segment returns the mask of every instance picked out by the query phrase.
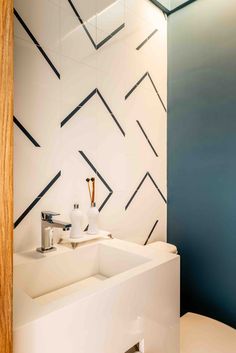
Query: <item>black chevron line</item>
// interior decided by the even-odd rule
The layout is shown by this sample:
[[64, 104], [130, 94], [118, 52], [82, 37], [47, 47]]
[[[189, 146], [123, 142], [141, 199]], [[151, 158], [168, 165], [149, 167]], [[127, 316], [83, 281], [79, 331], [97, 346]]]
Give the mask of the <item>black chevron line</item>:
[[74, 5], [72, 1], [70, 0], [68, 0], [68, 2], [70, 5], [72, 9], [79, 21], [83, 27], [91, 42], [95, 49], [96, 49], [96, 44], [93, 39], [84, 23], [82, 19]]
[[20, 16], [18, 12], [14, 8], [14, 14], [15, 16], [18, 20], [22, 26], [33, 42], [36, 46], [37, 48], [43, 56], [54, 72], [59, 79], [60, 79], [60, 74], [52, 62], [49, 58], [46, 53], [41, 46], [35, 37], [29, 29], [23, 20]]
[[125, 207], [125, 210], [127, 210], [134, 198], [144, 182], [147, 177], [149, 177], [152, 182], [162, 198], [165, 203], [167, 203], [167, 201], [163, 194], [159, 188], [149, 172], [147, 172], [143, 178], [133, 194]]
[[109, 192], [108, 196], [106, 198], [102, 203], [99, 208], [99, 212], [103, 209], [106, 204], [111, 196], [112, 196], [113, 192], [111, 188], [105, 180], [92, 163], [88, 158], [83, 151], [79, 151], [80, 154], [88, 164], [94, 172], [104, 185], [107, 189]]
[[128, 98], [133, 92], [140, 84], [147, 76], [147, 73], [145, 73], [138, 81], [125, 96], [125, 100], [129, 99]]
[[19, 121], [14, 115], [13, 117], [13, 121], [16, 125], [23, 133], [33, 144], [36, 147], [40, 147], [40, 145], [38, 143], [32, 136]]
[[163, 5], [162, 4], [160, 1], [156, 0], [150, 0], [153, 4], [157, 6], [162, 12], [168, 15], [170, 14], [170, 10]]
[[97, 89], [94, 89], [78, 106], [74, 109], [73, 109], [71, 113], [70, 113], [65, 117], [61, 123], [61, 127], [62, 127], [77, 113], [91, 98], [97, 93]]
[[61, 171], [59, 171], [56, 175], [49, 183], [41, 192], [27, 208], [15, 222], [14, 224], [14, 228], [16, 228], [27, 215], [33, 208], [41, 199], [48, 191], [53, 185], [61, 176]]
[[171, 15], [176, 12], [182, 9], [196, 1], [197, 0], [190, 0], [186, 1], [182, 4], [176, 7], [172, 10], [170, 11], [169, 15]]
[[67, 0], [70, 5], [73, 11], [81, 24], [93, 46], [97, 51], [100, 48], [115, 35], [125, 27], [125, 23], [122, 24], [109, 35], [104, 39], [97, 44], [96, 44], [91, 35], [80, 15], [76, 8], [71, 0]]
[[167, 111], [167, 110], [161, 97], [152, 79], [150, 74], [148, 73], [150, 72], [146, 72], [139, 80], [131, 89], [125, 96], [125, 100], [129, 99], [128, 98], [134, 91], [142, 82], [146, 77], [149, 78], [150, 81], [160, 101], [162, 105], [164, 110]]
[[125, 133], [123, 129], [117, 119], [113, 113], [102, 95], [99, 90], [99, 89], [96, 88], [74, 109], [73, 109], [71, 113], [70, 113], [63, 119], [61, 123], [61, 127], [63, 127], [79, 110], [96, 94], [97, 94], [106, 108], [110, 115], [121, 132], [124, 137], [125, 135]]
[[168, 16], [169, 16], [178, 11], [182, 9], [187, 6], [196, 1], [197, 0], [190, 0], [186, 1], [182, 4], [178, 6], [171, 10], [170, 10], [162, 5], [160, 1], [156, 0], [149, 0], [164, 12], [163, 13], [167, 15]]
[[140, 50], [154, 35], [158, 32], [158, 29], [155, 29], [143, 42], [142, 41], [140, 45], [138, 45], [138, 48], [137, 46], [136, 50]]
[[137, 119], [136, 121], [140, 128], [147, 141], [154, 153], [157, 158], [158, 156], [158, 155], [149, 138], [148, 137], [141, 124]]
[[165, 111], [167, 112], [167, 110], [161, 97], [152, 79], [149, 73], [147, 73], [148, 76], [153, 86], [154, 90], [155, 90], [158, 97]]
[[108, 111], [118, 127], [123, 135], [124, 137], [125, 135], [125, 133], [118, 121], [112, 112], [105, 100], [99, 90], [97, 88], [97, 93], [100, 98]]
[[125, 27], [125, 23], [124, 23], [121, 25], [116, 29], [109, 35], [96, 45], [96, 48], [97, 50], [101, 47], [107, 42], [120, 31]]
[[151, 236], [154, 231], [159, 220], [157, 220], [154, 224], [146, 240], [144, 244], [144, 246], [147, 245], [148, 242]]

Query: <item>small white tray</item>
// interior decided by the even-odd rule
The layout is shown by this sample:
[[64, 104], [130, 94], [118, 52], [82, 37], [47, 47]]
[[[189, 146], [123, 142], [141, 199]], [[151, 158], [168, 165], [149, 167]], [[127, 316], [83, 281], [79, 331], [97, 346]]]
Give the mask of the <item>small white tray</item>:
[[59, 241], [58, 244], [65, 243], [71, 243], [71, 244], [74, 249], [81, 243], [93, 240], [100, 239], [111, 239], [113, 238], [111, 233], [107, 231], [101, 230], [96, 234], [92, 235], [91, 235], [86, 232], [87, 231], [83, 232], [83, 236], [82, 236], [78, 238], [73, 238], [66, 236], [62, 236]]

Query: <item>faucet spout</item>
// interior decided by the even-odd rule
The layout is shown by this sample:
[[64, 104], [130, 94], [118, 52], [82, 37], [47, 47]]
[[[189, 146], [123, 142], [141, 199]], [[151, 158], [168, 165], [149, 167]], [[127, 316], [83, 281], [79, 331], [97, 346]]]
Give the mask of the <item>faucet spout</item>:
[[54, 220], [53, 216], [58, 216], [59, 214], [54, 212], [48, 211], [43, 211], [41, 214], [41, 247], [36, 249], [39, 252], [44, 253], [54, 251], [57, 249], [53, 246], [53, 229], [56, 228], [62, 229], [65, 231], [70, 229], [72, 225], [68, 222], [66, 222], [58, 220]]
[[51, 222], [53, 228], [60, 228], [64, 230], [65, 231], [70, 229], [71, 228], [71, 224], [67, 222], [56, 220], [52, 220], [52, 224]]

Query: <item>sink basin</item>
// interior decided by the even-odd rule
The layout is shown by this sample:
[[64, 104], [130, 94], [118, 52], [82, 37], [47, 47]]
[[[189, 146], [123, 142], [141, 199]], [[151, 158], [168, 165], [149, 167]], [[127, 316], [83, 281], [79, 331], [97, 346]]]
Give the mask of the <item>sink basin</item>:
[[102, 240], [91, 243], [83, 244], [74, 250], [69, 246], [57, 245], [57, 251], [46, 254], [40, 254], [33, 250], [14, 255], [14, 353], [94, 353], [124, 353], [139, 342], [144, 342], [146, 352], [178, 353], [179, 321], [179, 256], [165, 252], [155, 252], [150, 248], [117, 239]]
[[76, 250], [47, 257], [44, 257], [31, 262], [15, 266], [14, 273], [15, 282], [16, 286], [20, 288], [32, 299], [42, 304], [46, 304], [72, 294], [80, 292], [121, 273], [143, 264], [150, 259], [124, 250], [98, 243], [88, 246], [79, 248]]

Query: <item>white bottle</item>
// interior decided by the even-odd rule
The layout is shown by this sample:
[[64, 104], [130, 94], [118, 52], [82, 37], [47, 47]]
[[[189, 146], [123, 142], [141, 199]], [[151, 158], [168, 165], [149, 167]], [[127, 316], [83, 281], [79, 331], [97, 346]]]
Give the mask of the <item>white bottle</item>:
[[97, 208], [95, 203], [89, 208], [88, 213], [88, 222], [89, 224], [87, 233], [91, 235], [93, 235], [98, 234], [99, 230], [98, 224], [99, 212]]
[[70, 237], [73, 238], [79, 238], [83, 237], [84, 233], [83, 235], [83, 214], [79, 209], [79, 204], [74, 204], [74, 208], [71, 212], [71, 216], [70, 214], [71, 220], [71, 228]]

